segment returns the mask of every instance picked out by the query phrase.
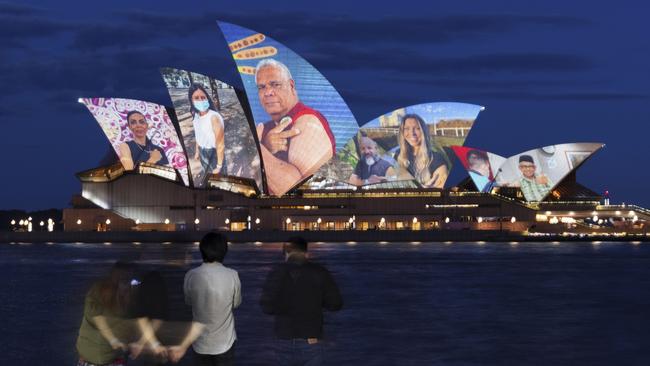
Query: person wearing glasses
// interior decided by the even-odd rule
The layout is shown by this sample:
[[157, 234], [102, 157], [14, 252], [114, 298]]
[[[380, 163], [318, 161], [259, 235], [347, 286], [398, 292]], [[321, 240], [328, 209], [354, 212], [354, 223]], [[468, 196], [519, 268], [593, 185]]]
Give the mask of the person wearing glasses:
[[133, 170], [138, 163], [145, 162], [150, 164], [163, 165], [169, 165], [168, 160], [162, 148], [156, 145], [147, 137], [147, 133], [149, 126], [144, 114], [138, 111], [129, 111], [126, 117], [128, 127], [132, 134], [133, 140], [122, 143], [119, 148], [120, 161], [126, 170]]
[[335, 154], [335, 139], [327, 120], [321, 113], [300, 102], [296, 89], [295, 81], [286, 65], [274, 59], [264, 59], [257, 64], [255, 75], [255, 81], [257, 86], [259, 101], [271, 120], [257, 126], [257, 132], [261, 148], [261, 153], [265, 168], [269, 193], [275, 195], [282, 195], [298, 183], [313, 174]]
[[546, 196], [553, 186], [553, 184], [547, 175], [542, 174], [537, 174], [536, 167], [532, 155], [521, 155], [519, 158], [519, 169], [522, 175], [519, 180], [514, 182], [511, 186], [519, 187], [527, 201], [541, 201]]
[[195, 136], [195, 148], [194, 159], [200, 161], [203, 171], [203, 176], [210, 174], [227, 175], [225, 160], [225, 135], [224, 120], [220, 113], [217, 112], [213, 101], [209, 96], [205, 88], [199, 84], [192, 84], [188, 91], [188, 96], [190, 104], [190, 111], [193, 117], [193, 124]]

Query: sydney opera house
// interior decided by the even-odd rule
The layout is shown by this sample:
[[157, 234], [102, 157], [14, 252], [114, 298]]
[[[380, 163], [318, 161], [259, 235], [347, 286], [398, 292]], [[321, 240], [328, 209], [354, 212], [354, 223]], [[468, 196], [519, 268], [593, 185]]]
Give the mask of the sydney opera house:
[[[366, 123], [359, 123], [335, 88], [307, 61], [268, 36], [221, 21], [217, 24], [227, 41], [244, 87], [242, 91], [210, 76], [173, 68], [161, 68], [162, 81], [169, 92], [171, 107], [138, 100], [114, 98], [79, 98], [99, 125], [113, 149], [112, 157], [102, 166], [76, 174], [82, 185], [81, 194], [73, 198], [73, 207], [64, 211], [65, 231], [104, 231], [263, 230], [267, 231], [324, 230], [499, 230], [521, 233], [604, 233], [647, 234], [650, 211], [638, 206], [610, 206], [607, 198], [576, 182], [576, 171], [605, 145], [594, 142], [568, 143], [539, 147], [509, 157], [463, 145], [484, 107], [465, 103], [436, 102], [407, 106], [384, 114]], [[453, 183], [447, 179], [454, 168], [467, 172], [465, 180]]]

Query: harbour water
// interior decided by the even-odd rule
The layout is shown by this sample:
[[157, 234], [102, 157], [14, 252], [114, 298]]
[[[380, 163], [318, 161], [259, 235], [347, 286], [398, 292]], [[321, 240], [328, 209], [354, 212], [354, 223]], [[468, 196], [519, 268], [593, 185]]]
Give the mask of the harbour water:
[[[341, 288], [345, 303], [343, 311], [326, 315], [327, 365], [647, 365], [650, 361], [650, 247], [647, 243], [479, 243], [415, 243], [315, 243], [310, 248], [312, 258], [330, 268]], [[162, 272], [170, 295], [171, 321], [190, 320], [190, 311], [182, 302], [182, 278], [188, 269], [201, 263], [198, 246], [192, 243], [136, 244], [132, 243], [64, 244], [0, 244], [0, 300], [2, 365], [48, 364], [53, 365], [72, 365], [77, 360], [74, 347], [83, 307], [83, 299], [90, 283], [104, 274], [116, 259], [129, 259]], [[239, 365], [271, 365], [272, 319], [262, 313], [258, 304], [261, 285], [272, 264], [282, 260], [279, 243], [251, 244], [231, 244], [225, 264], [237, 270], [242, 281], [243, 305], [236, 311], [237, 357]], [[190, 354], [180, 364], [191, 364]]]

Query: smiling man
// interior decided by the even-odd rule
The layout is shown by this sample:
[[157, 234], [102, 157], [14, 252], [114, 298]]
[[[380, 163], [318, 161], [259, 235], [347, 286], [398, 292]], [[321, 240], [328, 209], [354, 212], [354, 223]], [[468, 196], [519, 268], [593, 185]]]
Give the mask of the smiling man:
[[531, 155], [521, 155], [519, 158], [519, 169], [522, 175], [520, 179], [513, 185], [519, 187], [520, 187], [523, 194], [527, 201], [541, 201], [548, 193], [553, 186], [553, 184], [549, 178], [545, 175], [543, 173], [539, 174], [536, 173], [537, 168]]
[[377, 150], [377, 142], [366, 136], [362, 136], [359, 140], [359, 148], [361, 155], [356, 167], [349, 180], [350, 184], [358, 186], [383, 182], [396, 179], [396, 172], [390, 163], [380, 157]]
[[255, 77], [260, 103], [272, 120], [257, 126], [257, 132], [261, 147], [261, 154], [265, 166], [267, 182], [270, 194], [281, 195], [285, 193], [302, 180], [307, 178], [315, 172], [335, 154], [335, 139], [327, 120], [322, 114], [300, 102], [296, 89], [294, 80], [288, 68], [283, 64], [273, 59], [266, 59], [259, 62], [256, 68]]

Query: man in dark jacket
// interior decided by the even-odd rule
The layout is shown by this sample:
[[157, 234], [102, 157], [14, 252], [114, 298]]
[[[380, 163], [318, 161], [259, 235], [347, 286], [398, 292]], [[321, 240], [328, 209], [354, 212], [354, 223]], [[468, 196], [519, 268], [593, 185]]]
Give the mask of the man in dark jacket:
[[307, 241], [300, 237], [294, 237], [283, 245], [286, 261], [272, 269], [265, 282], [260, 303], [264, 312], [275, 316], [276, 353], [278, 364], [283, 365], [306, 365], [313, 366], [322, 364], [323, 310], [336, 311], [340, 310], [342, 306], [342, 300], [338, 287], [328, 270], [322, 266], [308, 260], [307, 251]]

